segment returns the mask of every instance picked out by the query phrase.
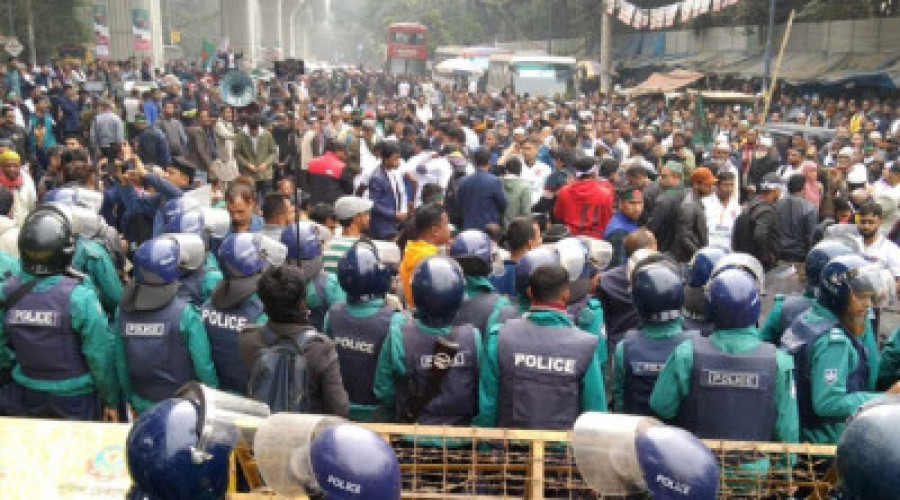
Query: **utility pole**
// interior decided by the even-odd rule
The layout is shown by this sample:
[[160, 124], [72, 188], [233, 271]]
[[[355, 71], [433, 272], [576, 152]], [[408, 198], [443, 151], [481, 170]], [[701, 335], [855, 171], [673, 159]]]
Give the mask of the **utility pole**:
[[766, 46], [765, 49], [765, 76], [763, 86], [763, 93], [768, 93], [769, 82], [771, 81], [772, 57], [773, 34], [775, 25], [775, 14], [776, 0], [770, 0], [768, 25]]
[[15, 37], [14, 17], [13, 13], [14, 13], [14, 0], [7, 0], [7, 7], [9, 30], [9, 37]]
[[26, 3], [27, 27], [27, 32], [29, 51], [29, 63], [33, 69], [36, 65], [36, 49], [35, 45], [34, 22], [32, 4], [32, 0], [27, 0]]
[[553, 10], [552, 10], [555, 0], [547, 0], [548, 13], [548, 28], [547, 51], [547, 55], [552, 55], [552, 49], [553, 27]]
[[600, 59], [600, 74], [601, 92], [608, 97], [612, 90], [612, 80], [611, 76], [612, 72], [611, 47], [612, 43], [612, 21], [605, 3], [612, 0], [607, 0], [602, 7], [603, 11], [601, 21], [601, 36]]

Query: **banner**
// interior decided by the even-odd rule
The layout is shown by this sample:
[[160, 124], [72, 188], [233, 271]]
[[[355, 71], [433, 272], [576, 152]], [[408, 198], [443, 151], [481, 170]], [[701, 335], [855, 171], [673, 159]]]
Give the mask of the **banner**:
[[618, 17], [621, 22], [628, 25], [632, 25], [632, 19], [635, 13], [635, 7], [626, 0], [620, 0], [620, 8]]
[[698, 0], [698, 5], [695, 17], [700, 15], [704, 15], [708, 13], [710, 5], [710, 0]]
[[93, 4], [93, 26], [95, 38], [95, 54], [100, 58], [105, 58], [109, 56], [109, 50], [110, 36], [108, 18], [108, 12], [107, 5], [103, 4]]
[[615, 9], [617, 5], [617, 0], [606, 0], [606, 13], [610, 16], [614, 14]]
[[667, 7], [666, 8], [664, 24], [664, 27], [672, 27], [674, 24], [681, 4], [674, 4]]
[[678, 13], [680, 9], [680, 23], [687, 23], [701, 15], [709, 14], [711, 9], [714, 12], [719, 12], [723, 9], [737, 4], [741, 0], [680, 0], [668, 5], [650, 9], [643, 9], [636, 6], [628, 0], [606, 0], [606, 9], [611, 16], [617, 7], [619, 21], [636, 29], [649, 29], [654, 30], [666, 27], [672, 27], [679, 18]]
[[663, 27], [667, 8], [658, 8], [650, 10], [650, 22], [649, 27], [654, 30], [659, 29]]
[[204, 40], [202, 43], [202, 53], [201, 55], [203, 63], [203, 67], [205, 72], [210, 73], [212, 69], [217, 56], [216, 47], [214, 43]]
[[636, 10], [633, 22], [633, 26], [637, 29], [646, 29], [649, 24], [649, 18], [648, 11], [644, 9], [636, 9]]
[[714, 12], [718, 12], [721, 10], [722, 6], [722, 0], [712, 0], [712, 11]]
[[681, 4], [681, 22], [684, 23], [689, 22], [693, 17], [693, 10], [694, 4], [693, 0], [684, 0]]
[[139, 51], [152, 51], [152, 36], [150, 16], [149, 10], [145, 9], [137, 8], [132, 10], [132, 15], [133, 27], [132, 25], [134, 50]]

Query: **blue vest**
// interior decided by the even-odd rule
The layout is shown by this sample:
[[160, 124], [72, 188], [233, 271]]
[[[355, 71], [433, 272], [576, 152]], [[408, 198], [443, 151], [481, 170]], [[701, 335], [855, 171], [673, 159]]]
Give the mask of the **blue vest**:
[[255, 324], [264, 311], [263, 305], [257, 295], [251, 295], [232, 308], [225, 310], [218, 309], [213, 305], [211, 300], [206, 300], [201, 309], [201, 314], [208, 337], [211, 350], [211, 354], [216, 370], [221, 389], [240, 394], [246, 394], [248, 389], [249, 372], [241, 360], [238, 335], [243, 327]]
[[[15, 353], [17, 362], [24, 375], [35, 380], [57, 381], [75, 378], [89, 373], [79, 335], [72, 329], [70, 301], [72, 292], [80, 283], [77, 279], [70, 277], [63, 277], [54, 287], [42, 292], [32, 291], [24, 296], [7, 311], [4, 325], [11, 348]], [[9, 277], [4, 290], [5, 298], [9, 296], [23, 284], [17, 276]]]
[[[426, 425], [469, 425], [478, 412], [479, 367], [478, 352], [474, 329], [469, 326], [453, 327], [449, 338], [459, 344], [459, 349], [444, 378], [439, 393], [425, 407], [416, 423]], [[407, 321], [402, 328], [405, 354], [406, 379], [398, 381], [396, 398], [398, 422], [402, 416], [401, 413], [413, 395], [410, 381], [421, 390], [425, 388], [432, 368], [435, 337], [420, 331], [413, 321]]]
[[649, 406], [649, 399], [655, 384], [672, 351], [686, 339], [692, 336], [695, 332], [682, 331], [670, 338], [664, 339], [651, 339], [638, 330], [632, 330], [627, 332], [623, 339], [624, 399], [624, 408], [616, 410], [625, 413], [635, 415], [652, 416], [656, 415]]
[[782, 305], [779, 338], [780, 338], [801, 314], [813, 306], [813, 300], [802, 295], [791, 295], [784, 298]]
[[686, 330], [698, 331], [701, 336], [706, 337], [711, 336], [715, 329], [715, 325], [711, 321], [697, 317], [686, 311], [684, 315], [683, 329]]
[[849, 394], [866, 390], [869, 377], [868, 354], [865, 348], [859, 340], [839, 326], [836, 319], [830, 321], [811, 323], [807, 322], [805, 317], [801, 316], [785, 333], [782, 339], [782, 346], [794, 357], [797, 395], [801, 427], [805, 429], [813, 429], [846, 422], [846, 417], [824, 417], [817, 415], [812, 404], [811, 358], [813, 347], [823, 335], [839, 334], [831, 332], [837, 327], [849, 339], [860, 360], [856, 369], [848, 374], [846, 382], [846, 393]]
[[312, 286], [319, 301], [318, 307], [311, 307], [307, 304], [309, 311], [309, 322], [317, 331], [321, 332], [324, 327], [324, 318], [330, 307], [326, 293], [325, 287], [327, 283], [328, 275], [325, 271], [320, 271], [313, 280], [309, 282], [307, 286]]
[[676, 424], [703, 439], [722, 439], [746, 441], [772, 441], [774, 437], [774, 427], [776, 419], [775, 402], [775, 390], [777, 375], [776, 347], [763, 341], [754, 351], [739, 355], [726, 353], [718, 349], [709, 337], [694, 337], [693, 342], [693, 369], [691, 375], [691, 388], [687, 397], [682, 401]]
[[500, 384], [498, 399], [498, 427], [510, 428], [562, 430], [570, 429], [582, 411], [582, 381], [593, 359], [599, 338], [574, 327], [546, 327], [537, 325], [525, 318], [508, 321], [498, 332], [498, 356]]
[[179, 280], [180, 286], [177, 293], [177, 296], [184, 299], [193, 305], [200, 307], [209, 298], [204, 295], [203, 286], [207, 271], [206, 264], [198, 269], [185, 275]]
[[375, 315], [364, 318], [353, 317], [348, 311], [346, 304], [336, 304], [329, 313], [327, 336], [333, 338], [338, 355], [343, 383], [349, 397], [350, 402], [354, 404], [374, 406], [380, 403], [374, 392], [374, 380], [378, 361], [383, 344], [389, 333], [392, 318], [396, 310], [388, 306], [383, 306]]
[[[496, 293], [489, 293], [479, 296], [466, 299], [463, 303], [453, 323], [454, 326], [471, 325], [478, 329], [483, 338], [487, 338], [489, 326], [488, 323], [501, 296]], [[519, 316], [517, 309], [511, 306], [504, 306], [498, 315], [498, 323], [502, 324], [509, 319], [514, 318]]]
[[129, 378], [137, 395], [146, 400], [156, 402], [172, 397], [177, 390], [187, 382], [196, 379], [191, 355], [180, 330], [180, 325], [183, 312], [188, 305], [187, 301], [176, 296], [169, 304], [157, 310], [128, 312], [120, 309], [119, 331], [124, 343]]

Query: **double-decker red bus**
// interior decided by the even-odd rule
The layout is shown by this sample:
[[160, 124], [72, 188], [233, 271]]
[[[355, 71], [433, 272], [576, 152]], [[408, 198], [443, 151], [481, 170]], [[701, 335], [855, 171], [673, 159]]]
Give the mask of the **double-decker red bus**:
[[387, 58], [387, 72], [392, 75], [423, 75], [426, 71], [428, 56], [427, 26], [415, 23], [394, 23], [388, 27]]

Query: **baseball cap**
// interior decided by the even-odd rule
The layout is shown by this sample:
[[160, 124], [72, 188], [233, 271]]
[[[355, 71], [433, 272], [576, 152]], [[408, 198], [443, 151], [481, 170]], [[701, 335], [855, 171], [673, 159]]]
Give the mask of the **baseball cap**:
[[776, 173], [769, 173], [764, 176], [762, 180], [759, 184], [758, 188], [760, 192], [779, 190], [783, 188], [783, 183], [781, 177]]
[[371, 210], [373, 203], [371, 200], [353, 196], [342, 196], [335, 202], [334, 209], [336, 218], [340, 221], [351, 219], [360, 214]]

